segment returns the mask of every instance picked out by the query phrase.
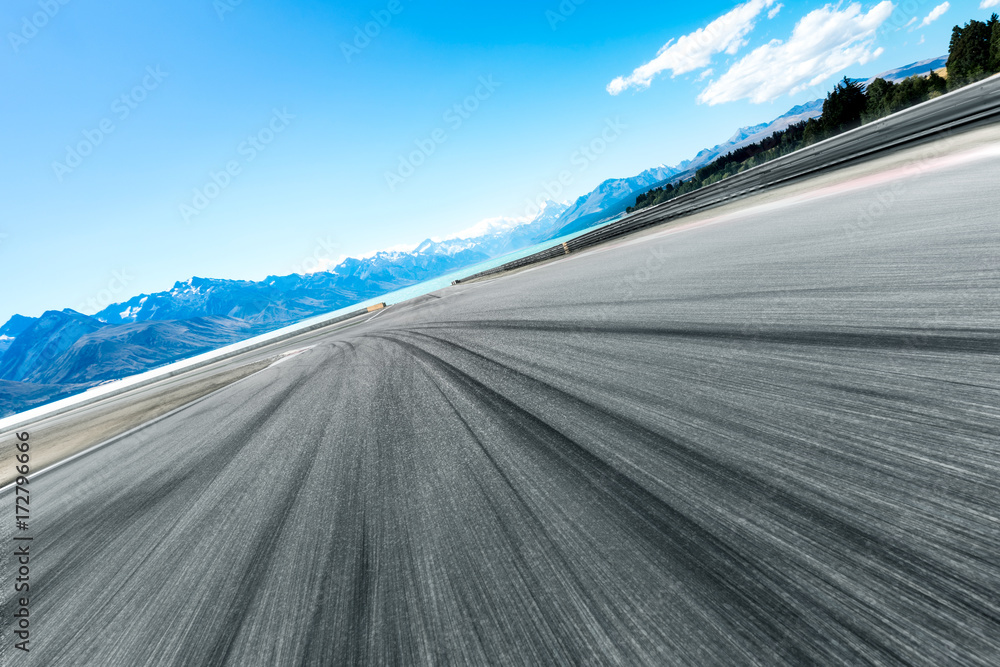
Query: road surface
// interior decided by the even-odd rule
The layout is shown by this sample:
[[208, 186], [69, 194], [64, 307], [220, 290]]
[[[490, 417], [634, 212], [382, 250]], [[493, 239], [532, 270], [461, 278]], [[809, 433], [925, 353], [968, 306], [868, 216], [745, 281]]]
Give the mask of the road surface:
[[1000, 152], [991, 155], [937, 166], [900, 180], [875, 179], [851, 189], [629, 240], [510, 276], [443, 290], [321, 339], [315, 347], [32, 481], [31, 654], [12, 651], [10, 567], [3, 587], [6, 665], [546, 664], [752, 665], [851, 664], [1000, 665], [1000, 279]]

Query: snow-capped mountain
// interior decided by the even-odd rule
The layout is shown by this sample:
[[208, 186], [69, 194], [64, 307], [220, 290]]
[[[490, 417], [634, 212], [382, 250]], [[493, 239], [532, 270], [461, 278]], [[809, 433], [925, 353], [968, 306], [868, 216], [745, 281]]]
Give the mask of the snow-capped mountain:
[[15, 314], [11, 319], [0, 328], [0, 336], [15, 338], [36, 321], [36, 318], [31, 318]]
[[203, 352], [264, 332], [268, 328], [235, 318], [198, 318], [117, 325], [108, 324], [74, 311], [47, 311], [19, 335], [0, 363], [0, 388], [15, 393], [25, 393], [15, 385], [77, 385], [86, 386], [140, 372], [168, 362]]
[[559, 223], [567, 205], [547, 201], [533, 220], [495, 219], [472, 230], [485, 233], [478, 236], [440, 240], [427, 239], [408, 252], [384, 251], [362, 259], [346, 258], [330, 270], [304, 275], [270, 276], [259, 282], [198, 278], [176, 283], [170, 290], [152, 294], [141, 294], [123, 303], [110, 305], [93, 317], [100, 322], [111, 324], [188, 319], [198, 317], [226, 317], [239, 319], [255, 325], [281, 325], [334, 310], [451, 272], [548, 239]]
[[30, 318], [15, 314], [3, 327], [0, 327], [0, 359], [13, 343], [16, 337], [35, 322], [37, 318]]
[[67, 387], [80, 391], [101, 382], [147, 370], [374, 297], [457, 270], [549, 238], [568, 205], [546, 202], [533, 219], [490, 219], [450, 239], [428, 239], [409, 251], [383, 251], [366, 258], [346, 258], [330, 270], [304, 275], [270, 276], [262, 281], [225, 280], [196, 277], [173, 285], [169, 290], [152, 294], [141, 294], [89, 316], [71, 310], [49, 311], [37, 319], [16, 315], [0, 329], [0, 416], [67, 395]]
[[702, 151], [692, 160], [681, 163], [676, 169], [679, 177], [687, 178], [700, 168], [710, 163], [716, 159], [738, 149], [760, 141], [776, 132], [780, 132], [795, 124], [819, 117], [822, 113], [822, 109], [824, 100], [818, 99], [803, 105], [797, 105], [784, 114], [769, 122], [742, 128], [735, 133], [729, 140], [723, 143]]
[[917, 62], [909, 65], [884, 72], [864, 81], [865, 86], [869, 85], [877, 78], [881, 78], [887, 81], [894, 82], [899, 82], [907, 78], [914, 76], [927, 76], [932, 72], [940, 69], [946, 67], [948, 59], [947, 55], [938, 57]]
[[[711, 148], [702, 149], [694, 158], [682, 162], [673, 167], [661, 166], [647, 171], [631, 179], [615, 179], [604, 182], [592, 192], [578, 199], [574, 206], [562, 217], [563, 227], [558, 231], [559, 235], [575, 232], [622, 213], [632, 204], [638, 194], [667, 183], [690, 179], [698, 169], [731, 152], [762, 140], [793, 125], [821, 116], [824, 100], [818, 99], [802, 105], [798, 105], [771, 121], [741, 128], [726, 141]], [[857, 81], [868, 85], [876, 78], [897, 82], [912, 76], [924, 76], [946, 65], [948, 56], [921, 61], [884, 72], [870, 79]], [[659, 180], [651, 181], [647, 176], [663, 174]]]
[[673, 167], [661, 166], [645, 171], [633, 178], [607, 180], [592, 192], [578, 199], [574, 204], [561, 218], [563, 225], [556, 235], [573, 233], [625, 212], [639, 194], [669, 182], [675, 182], [692, 177], [697, 170], [721, 156], [788, 128], [792, 125], [822, 115], [823, 100], [816, 100], [804, 105], [798, 105], [772, 121], [739, 129], [728, 141], [700, 151], [693, 159], [684, 161]]
[[675, 175], [679, 170], [663, 165], [642, 172], [634, 177], [628, 178], [609, 179], [603, 182], [591, 192], [578, 198], [561, 218], [564, 225], [584, 216], [602, 211], [607, 208], [609, 204], [617, 202], [633, 193], [644, 190]]
[[517, 218], [497, 218], [484, 221], [455, 237], [441, 241], [430, 239], [424, 241], [411, 251], [415, 255], [453, 255], [459, 252], [474, 249], [488, 258], [497, 257], [549, 239], [568, 209], [568, 204], [550, 201], [544, 203], [534, 218], [529, 221]]
[[[696, 170], [719, 157], [795, 124], [821, 115], [823, 99], [795, 107], [772, 121], [738, 129], [729, 139], [673, 167], [660, 165], [628, 178], [609, 179], [571, 203], [547, 202], [532, 219], [498, 218], [485, 221], [448, 239], [428, 239], [408, 250], [383, 251], [364, 258], [346, 258], [330, 269], [305, 275], [271, 276], [260, 282], [198, 278], [176, 283], [167, 291], [140, 295], [89, 316], [70, 310], [45, 312], [40, 318], [12, 317], [0, 330], [0, 417], [82, 390], [104, 380], [136, 373], [418, 283], [593, 225], [624, 212], [639, 193], [668, 182], [690, 178]], [[945, 65], [947, 58], [935, 58], [882, 73], [878, 76], [895, 82], [914, 75], [924, 75]]]
[[[818, 99], [802, 105], [797, 105], [784, 114], [769, 122], [741, 128], [727, 141], [712, 148], [705, 149], [691, 160], [683, 162], [672, 169], [678, 178], [688, 178], [698, 169], [735, 150], [760, 141], [776, 132], [781, 132], [793, 125], [821, 116], [824, 100]], [[947, 65], [948, 55], [912, 63], [906, 66], [883, 72], [862, 82], [867, 86], [878, 77], [893, 82], [898, 82], [912, 76], [925, 76]]]
[[0, 379], [21, 382], [31, 382], [36, 380], [35, 374], [39, 369], [50, 365], [72, 347], [79, 338], [105, 326], [100, 322], [70, 309], [60, 311], [48, 311], [38, 318], [31, 319], [31, 323], [18, 334], [0, 360]]

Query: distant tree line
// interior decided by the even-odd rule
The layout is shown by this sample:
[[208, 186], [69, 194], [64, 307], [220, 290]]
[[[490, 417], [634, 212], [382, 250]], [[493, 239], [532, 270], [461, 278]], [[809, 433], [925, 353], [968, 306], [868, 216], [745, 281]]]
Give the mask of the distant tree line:
[[821, 116], [791, 126], [755, 143], [742, 147], [716, 159], [698, 170], [691, 179], [663, 185], [638, 195], [634, 206], [627, 208], [628, 213], [667, 201], [815, 143], [939, 96], [943, 94], [1000, 72], [1000, 22], [996, 13], [986, 23], [972, 20], [963, 27], [954, 26], [947, 64], [947, 79], [932, 71], [929, 76], [913, 76], [897, 83], [877, 78], [866, 87], [845, 77], [825, 99]]

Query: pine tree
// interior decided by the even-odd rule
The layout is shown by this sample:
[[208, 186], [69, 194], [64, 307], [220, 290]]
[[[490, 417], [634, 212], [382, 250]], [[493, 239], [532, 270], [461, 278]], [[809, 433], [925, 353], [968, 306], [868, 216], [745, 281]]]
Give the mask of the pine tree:
[[826, 130], [830, 133], [838, 133], [860, 126], [863, 114], [867, 111], [868, 100], [862, 85], [845, 77], [828, 96], [823, 106], [822, 122]]
[[868, 99], [867, 110], [865, 114], [865, 120], [874, 120], [889, 115], [892, 111], [892, 100], [894, 92], [895, 84], [882, 78], [877, 78], [867, 87], [866, 94]]
[[934, 71], [932, 71], [928, 77], [929, 95], [932, 93], [936, 96], [945, 93], [947, 90], [947, 81]]
[[950, 45], [948, 65], [948, 86], [952, 90], [984, 77], [990, 72], [990, 61], [992, 26], [974, 19], [962, 27], [954, 26]]
[[806, 122], [803, 132], [803, 144], [808, 145], [821, 141], [827, 137], [823, 123], [820, 119], [812, 118]]
[[1000, 72], [1000, 18], [994, 13], [991, 18], [990, 22], [991, 28], [990, 53], [988, 66], [991, 73], [996, 73]]

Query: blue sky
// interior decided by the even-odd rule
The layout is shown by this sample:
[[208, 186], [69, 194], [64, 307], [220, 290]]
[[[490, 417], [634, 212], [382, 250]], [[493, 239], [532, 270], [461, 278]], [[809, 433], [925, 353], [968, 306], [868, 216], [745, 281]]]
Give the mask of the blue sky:
[[[674, 164], [728, 138], [738, 127], [770, 120], [796, 104], [820, 97], [843, 75], [864, 76], [945, 53], [953, 24], [990, 15], [993, 0], [901, 2], [826, 3], [765, 0], [670, 3], [635, 0], [559, 0], [486, 4], [392, 0], [349, 2], [234, 0], [8, 0], [0, 10], [3, 140], [0, 257], [6, 270], [0, 318], [68, 307], [88, 311], [142, 292], [160, 291], [191, 276], [254, 279], [312, 268], [316, 256], [330, 260], [456, 233], [490, 217], [520, 217], [562, 170], [571, 169], [574, 177], [559, 199], [576, 198], [607, 178], [630, 176], [659, 163]], [[614, 141], [580, 168], [578, 149], [601, 137], [609, 122], [618, 123]]]

